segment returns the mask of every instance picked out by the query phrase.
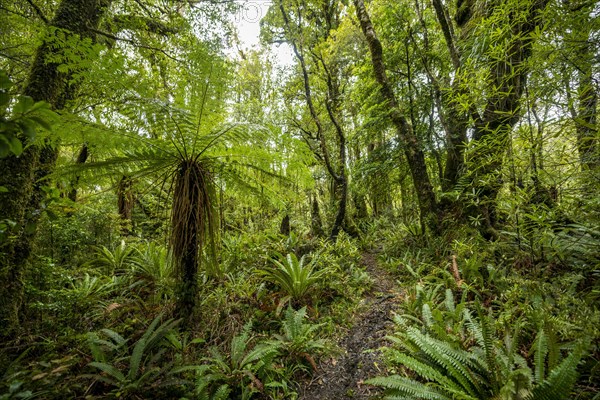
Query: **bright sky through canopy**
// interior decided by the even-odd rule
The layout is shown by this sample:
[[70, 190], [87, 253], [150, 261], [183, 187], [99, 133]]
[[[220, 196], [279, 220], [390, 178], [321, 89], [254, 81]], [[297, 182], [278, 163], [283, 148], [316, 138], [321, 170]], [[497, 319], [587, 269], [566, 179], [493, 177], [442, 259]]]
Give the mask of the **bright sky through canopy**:
[[[258, 49], [260, 41], [260, 21], [266, 14], [273, 2], [269, 0], [244, 0], [238, 2], [241, 8], [233, 15], [233, 23], [238, 32], [238, 36], [240, 41], [241, 49], [245, 51], [253, 48]], [[282, 66], [291, 65], [293, 60], [292, 51], [290, 47], [286, 44], [277, 44], [270, 46], [270, 50], [277, 64]], [[231, 51], [237, 53], [236, 48]]]

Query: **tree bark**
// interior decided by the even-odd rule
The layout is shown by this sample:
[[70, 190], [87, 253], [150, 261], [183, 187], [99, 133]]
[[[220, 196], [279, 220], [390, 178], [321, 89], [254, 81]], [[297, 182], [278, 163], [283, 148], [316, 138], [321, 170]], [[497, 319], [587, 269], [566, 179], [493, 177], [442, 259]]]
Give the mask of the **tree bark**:
[[[35, 231], [35, 225], [40, 214], [43, 197], [42, 187], [44, 178], [53, 170], [58, 154], [58, 149], [47, 142], [30, 146], [18, 157], [11, 156], [0, 160], [0, 185], [8, 189], [7, 193], [0, 194], [1, 219], [7, 219], [16, 223], [8, 239], [0, 243], [0, 279], [5, 282], [0, 290], [0, 296], [2, 303], [0, 307], [0, 325], [10, 329], [3, 330], [8, 334], [11, 329], [18, 326], [18, 318], [23, 296], [23, 275], [25, 266], [31, 251], [31, 244]], [[59, 71], [59, 62], [46, 62], [49, 56], [58, 55], [60, 59], [64, 48], [56, 48], [51, 42], [43, 42], [37, 50], [23, 94], [31, 97], [35, 101], [46, 101], [55, 110], [63, 109], [66, 102], [73, 93], [75, 88], [69, 84], [70, 74]], [[77, 35], [81, 38], [92, 37], [91, 29], [96, 29], [111, 0], [61, 0], [54, 17], [50, 22], [49, 28], [63, 31], [67, 35]]]
[[286, 214], [282, 219], [282, 221], [280, 225], [280, 234], [285, 236], [289, 236], [291, 231], [289, 214]]
[[578, 104], [577, 111], [572, 113], [576, 124], [577, 140], [577, 146], [582, 169], [587, 170], [597, 170], [600, 166], [600, 140], [597, 122], [598, 90], [593, 78], [593, 60], [594, 56], [590, 43], [589, 31], [577, 49], [578, 61]]
[[401, 111], [397, 100], [387, 76], [382, 46], [377, 36], [365, 6], [363, 0], [354, 0], [358, 20], [369, 48], [375, 77], [380, 86], [380, 90], [388, 105], [390, 118], [396, 129], [398, 136], [401, 140], [416, 190], [422, 220], [434, 232], [439, 231], [439, 222], [436, 198], [428, 174], [424, 154], [417, 137], [408, 121]]
[[452, 100], [454, 94], [466, 94], [466, 86], [463, 81], [461, 70], [461, 56], [457, 46], [451, 19], [447, 10], [440, 0], [432, 0], [434, 9], [448, 49], [454, 70], [454, 78], [450, 90], [442, 92], [439, 87], [436, 87], [437, 95], [437, 104], [440, 114], [443, 115], [442, 122], [446, 135], [446, 161], [442, 181], [442, 191], [450, 191], [456, 185], [460, 176], [464, 173], [465, 167], [464, 153], [467, 145], [467, 131], [469, 124], [469, 114], [475, 121], [480, 120], [477, 111], [473, 105], [468, 113], [462, 112]]
[[135, 201], [134, 194], [132, 190], [133, 182], [129, 176], [123, 175], [117, 186], [117, 202], [118, 210], [121, 220], [121, 234], [128, 237], [132, 231], [132, 218]]
[[318, 200], [316, 194], [312, 196], [311, 207], [311, 228], [313, 236], [320, 237], [324, 234], [322, 221], [321, 219], [319, 205]]
[[[68, 194], [68, 198], [75, 203], [77, 200], [77, 196], [78, 186], [80, 177], [78, 173], [70, 184], [70, 190]], [[84, 142], [76, 160], [76, 165], [80, 165], [84, 164], [87, 160], [89, 153], [88, 144]]]
[[488, 86], [493, 89], [484, 109], [482, 118], [475, 123], [473, 139], [476, 143], [474, 149], [468, 160], [471, 171], [471, 182], [478, 196], [478, 211], [484, 222], [480, 229], [483, 236], [489, 239], [497, 238], [496, 228], [498, 220], [495, 203], [499, 191], [502, 185], [501, 170], [503, 163], [503, 157], [507, 149], [510, 133], [521, 117], [521, 99], [526, 87], [527, 76], [529, 69], [526, 62], [532, 54], [533, 38], [531, 34], [541, 23], [540, 14], [547, 4], [547, 0], [534, 0], [529, 4], [524, 6], [529, 8], [521, 11], [529, 14], [526, 22], [512, 23], [510, 32], [508, 36], [509, 44], [505, 59], [498, 60], [491, 65], [491, 80]]
[[[290, 26], [290, 21], [282, 0], [279, 0], [279, 7], [284, 23], [286, 32], [294, 54], [299, 63], [301, 68], [305, 98], [312, 119], [316, 127], [316, 133], [309, 138], [318, 140], [320, 153], [319, 159], [323, 161], [325, 167], [332, 178], [334, 187], [333, 193], [339, 195], [339, 201], [336, 214], [329, 238], [331, 241], [335, 241], [343, 228], [346, 217], [348, 182], [346, 174], [346, 138], [342, 127], [336, 115], [338, 111], [339, 99], [338, 86], [324, 60], [315, 56], [321, 63], [325, 71], [328, 89], [325, 103], [328, 115], [335, 129], [339, 153], [339, 166], [337, 171], [331, 159], [325, 136], [325, 130], [321, 118], [314, 105], [311, 87], [306, 63], [301, 42], [297, 43], [293, 36], [293, 32]], [[333, 9], [327, 9], [325, 18], [331, 23], [334, 19], [330, 14]], [[325, 38], [329, 35], [329, 30], [327, 30]]]

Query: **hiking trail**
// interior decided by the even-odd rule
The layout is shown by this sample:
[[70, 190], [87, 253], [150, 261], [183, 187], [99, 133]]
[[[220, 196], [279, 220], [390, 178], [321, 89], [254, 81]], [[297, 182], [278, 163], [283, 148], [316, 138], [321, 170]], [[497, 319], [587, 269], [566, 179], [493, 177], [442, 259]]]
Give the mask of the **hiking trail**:
[[398, 288], [392, 275], [377, 265], [377, 253], [368, 251], [362, 254], [361, 263], [374, 281], [373, 286], [366, 294], [361, 303], [359, 311], [355, 316], [353, 325], [338, 345], [343, 353], [336, 358], [330, 358], [322, 361], [316, 373], [309, 382], [304, 383], [299, 390], [299, 400], [332, 400], [357, 399], [364, 400], [369, 399], [381, 393], [379, 389], [362, 383], [367, 379], [385, 374], [385, 367], [381, 353], [378, 349], [385, 343], [385, 336], [390, 333], [393, 324], [392, 317], [392, 311], [396, 309], [401, 300], [401, 292]]

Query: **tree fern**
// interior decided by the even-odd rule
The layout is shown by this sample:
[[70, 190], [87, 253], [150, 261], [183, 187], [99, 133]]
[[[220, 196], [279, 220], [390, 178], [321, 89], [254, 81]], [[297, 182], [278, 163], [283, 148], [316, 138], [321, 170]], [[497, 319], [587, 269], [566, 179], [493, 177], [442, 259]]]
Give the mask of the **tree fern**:
[[172, 200], [170, 246], [178, 282], [177, 311], [187, 320], [195, 307], [199, 269], [203, 267], [208, 278], [223, 278], [217, 262], [218, 236], [219, 232], [215, 210], [219, 200], [215, 186], [226, 184], [229, 190], [236, 188], [245, 193], [276, 197], [273, 180], [282, 178], [281, 171], [274, 170], [273, 165], [281, 164], [276, 149], [263, 145], [269, 142], [272, 132], [265, 127], [253, 124], [224, 121], [223, 105], [216, 107], [209, 78], [198, 93], [198, 88], [192, 90], [198, 104], [189, 105], [188, 100], [177, 99], [173, 104], [149, 100], [145, 102], [143, 110], [130, 109], [133, 118], [145, 120], [144, 129], [152, 134], [129, 134], [129, 138], [141, 144], [120, 150], [105, 160], [84, 165], [83, 169], [109, 174], [124, 173], [132, 177], [158, 180], [171, 189]]

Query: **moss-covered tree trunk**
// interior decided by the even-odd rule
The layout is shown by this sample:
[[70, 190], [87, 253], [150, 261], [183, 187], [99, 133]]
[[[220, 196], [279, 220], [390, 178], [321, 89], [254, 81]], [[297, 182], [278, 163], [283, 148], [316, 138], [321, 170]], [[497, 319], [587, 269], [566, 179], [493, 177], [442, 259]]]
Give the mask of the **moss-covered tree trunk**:
[[322, 221], [317, 196], [318, 195], [314, 194], [311, 201], [311, 230], [312, 234], [316, 237], [321, 237], [324, 233]]
[[476, 122], [473, 138], [475, 146], [468, 160], [468, 167], [471, 173], [470, 181], [478, 196], [478, 213], [482, 218], [481, 231], [484, 237], [491, 239], [497, 237], [496, 228], [498, 220], [496, 208], [496, 199], [502, 184], [501, 171], [504, 156], [508, 147], [510, 133], [521, 117], [521, 98], [525, 90], [527, 77], [529, 70], [528, 60], [531, 56], [534, 39], [532, 32], [541, 25], [541, 13], [547, 4], [547, 0], [533, 0], [522, 3], [522, 8], [519, 12], [527, 14], [528, 18], [511, 21], [510, 30], [505, 37], [507, 45], [506, 58], [493, 61], [490, 66], [490, 93], [481, 118]]
[[134, 194], [132, 188], [133, 183], [131, 177], [124, 175], [120, 180], [117, 186], [117, 200], [118, 210], [121, 220], [121, 233], [125, 236], [129, 236], [132, 231], [132, 218], [135, 201]]
[[[482, 22], [484, 17], [503, 10], [503, 3], [480, 3], [475, 1], [463, 2], [456, 12], [455, 19], [459, 28], [463, 28], [457, 44], [455, 40], [454, 29], [447, 9], [440, 0], [432, 0], [438, 22], [444, 36], [454, 69], [455, 77], [450, 91], [445, 94], [439, 103], [441, 115], [447, 138], [447, 155], [442, 187], [444, 191], [451, 190], [458, 181], [460, 177], [467, 173], [472, 186], [478, 197], [477, 206], [471, 207], [470, 215], [482, 217], [481, 233], [490, 239], [496, 236], [495, 229], [497, 223], [496, 206], [496, 197], [502, 185], [501, 171], [510, 133], [521, 117], [521, 99], [525, 88], [534, 38], [532, 34], [542, 23], [542, 12], [546, 6], [548, 0], [531, 0], [521, 2], [508, 17], [501, 43], [506, 45], [505, 57], [491, 57], [489, 64], [489, 80], [484, 109], [481, 115], [473, 103], [465, 113], [453, 98], [463, 95], [468, 88], [461, 73], [462, 61], [459, 48], [465, 49], [474, 32], [472, 24]], [[466, 131], [470, 127], [474, 127], [473, 149], [468, 155], [465, 168]], [[457, 206], [447, 201], [447, 211]]]
[[387, 103], [390, 118], [402, 143], [405, 154], [413, 180], [421, 213], [421, 221], [435, 232], [439, 230], [438, 208], [434, 191], [427, 170], [425, 156], [420, 143], [412, 127], [400, 109], [397, 99], [387, 75], [382, 45], [376, 33], [364, 3], [362, 0], [354, 0], [357, 17], [370, 51], [372, 64], [375, 77], [380, 87], [381, 93]]
[[578, 104], [577, 111], [572, 111], [573, 117], [576, 123], [577, 139], [577, 144], [581, 165], [584, 170], [588, 170], [597, 171], [600, 167], [600, 138], [597, 120], [598, 94], [598, 84], [594, 79], [593, 73], [594, 59], [594, 54], [591, 43], [592, 41], [592, 35], [589, 31], [590, 27], [585, 27], [582, 31], [588, 30], [584, 34], [580, 34], [580, 39], [577, 43], [577, 48], [578, 92]]
[[[58, 154], [58, 149], [47, 142], [27, 147], [19, 157], [11, 156], [0, 160], [0, 185], [8, 189], [7, 193], [0, 194], [0, 219], [6, 219], [16, 223], [5, 241], [0, 242], [0, 278], [3, 283], [0, 288], [0, 325], [7, 334], [18, 325], [18, 318], [23, 296], [23, 272], [31, 251], [31, 242], [34, 236], [36, 223], [41, 211], [43, 179], [53, 170]], [[37, 50], [23, 94], [29, 96], [35, 100], [48, 102], [54, 110], [64, 109], [66, 102], [76, 89], [70, 82], [70, 74], [59, 71], [59, 62], [46, 62], [51, 56], [61, 60], [66, 49], [58, 47], [50, 41], [44, 41]], [[59, 31], [82, 38], [92, 37], [92, 31], [97, 27], [111, 0], [62, 0], [49, 24], [48, 34], [53, 35]]]

